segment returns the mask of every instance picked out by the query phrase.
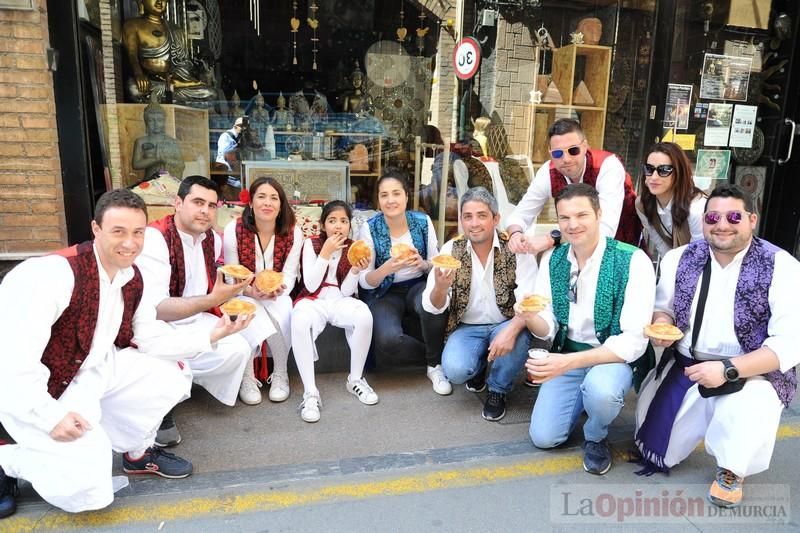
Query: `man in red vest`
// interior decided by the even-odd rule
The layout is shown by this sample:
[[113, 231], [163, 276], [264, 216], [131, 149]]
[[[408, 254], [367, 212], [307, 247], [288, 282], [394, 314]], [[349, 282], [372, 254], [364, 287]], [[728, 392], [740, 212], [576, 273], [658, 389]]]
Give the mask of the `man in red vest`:
[[190, 462], [152, 446], [160, 419], [176, 404], [189, 396], [191, 375], [181, 359], [207, 347], [241, 328], [227, 319], [206, 335], [178, 334], [157, 319], [155, 309], [144, 293], [142, 275], [133, 263], [143, 246], [147, 216], [144, 201], [129, 190], [119, 189], [105, 193], [98, 201], [92, 226], [94, 240], [42, 257], [27, 260], [8, 273], [0, 286], [0, 337], [5, 345], [0, 353], [0, 422], [16, 443], [0, 445], [0, 518], [14, 513], [17, 478], [27, 480], [48, 503], [70, 512], [100, 509], [113, 502], [112, 450], [123, 452], [122, 468], [129, 474], [154, 474], [170, 478], [184, 478], [193, 471]]
[[551, 159], [543, 164], [536, 174], [528, 189], [507, 222], [507, 230], [510, 236], [509, 248], [516, 253], [538, 253], [559, 244], [561, 236], [557, 229], [548, 235], [532, 236], [527, 230], [549, 200], [571, 183], [586, 183], [596, 188], [599, 194], [601, 212], [601, 230], [603, 235], [638, 246], [641, 229], [641, 224], [635, 211], [636, 196], [631, 179], [618, 157], [610, 152], [590, 148], [579, 122], [573, 119], [564, 118], [555, 121], [548, 131], [548, 137]]
[[[167, 322], [178, 331], [208, 331], [218, 322], [219, 312], [217, 307], [241, 293], [252, 279], [226, 285], [222, 272], [216, 271], [222, 250], [221, 236], [212, 228], [216, 221], [219, 186], [208, 178], [201, 176], [190, 176], [181, 181], [175, 201], [175, 213], [152, 223], [146, 230], [143, 251], [136, 263], [142, 271], [145, 284], [155, 303], [158, 318]], [[254, 328], [265, 333], [261, 336], [231, 335], [208, 349], [185, 360], [191, 368], [194, 382], [200, 385], [223, 404], [234, 406], [246, 371], [251, 367], [252, 355], [266, 337], [268, 325], [257, 321]], [[165, 418], [155, 443], [166, 447], [176, 445], [182, 440], [171, 413]]]

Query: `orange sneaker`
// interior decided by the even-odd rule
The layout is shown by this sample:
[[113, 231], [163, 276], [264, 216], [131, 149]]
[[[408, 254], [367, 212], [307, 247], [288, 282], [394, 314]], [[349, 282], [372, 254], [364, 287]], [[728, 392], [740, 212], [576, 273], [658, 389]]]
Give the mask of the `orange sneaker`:
[[744, 478], [738, 476], [729, 470], [722, 468], [718, 468], [715, 481], [711, 485], [708, 494], [708, 498], [710, 502], [719, 507], [726, 508], [732, 508], [738, 506], [741, 502], [743, 494], [742, 489]]

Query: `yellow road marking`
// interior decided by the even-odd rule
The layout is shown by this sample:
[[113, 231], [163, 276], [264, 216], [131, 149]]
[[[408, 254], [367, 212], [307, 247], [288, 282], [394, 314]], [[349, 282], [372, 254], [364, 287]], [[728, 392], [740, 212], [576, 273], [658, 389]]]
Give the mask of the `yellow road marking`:
[[[489, 468], [480, 467], [439, 471], [398, 477], [382, 481], [339, 484], [300, 491], [263, 491], [239, 495], [200, 497], [162, 504], [134, 504], [98, 511], [75, 514], [54, 511], [41, 518], [11, 517], [0, 521], [0, 533], [7, 533], [32, 530], [35, 526], [37, 531], [71, 529], [93, 527], [104, 527], [142, 522], [174, 521], [205, 516], [271, 511], [312, 504], [318, 504], [341, 500], [357, 500], [380, 496], [398, 496], [438, 490], [471, 487], [483, 484], [565, 473], [581, 469], [583, 455], [577, 451], [508, 465]], [[780, 426], [776, 436], [780, 440], [800, 437], [800, 424]]]

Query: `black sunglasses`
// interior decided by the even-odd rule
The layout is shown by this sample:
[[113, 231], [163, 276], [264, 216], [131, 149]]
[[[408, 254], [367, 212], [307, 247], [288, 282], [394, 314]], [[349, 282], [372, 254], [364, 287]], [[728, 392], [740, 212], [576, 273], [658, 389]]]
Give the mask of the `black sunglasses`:
[[667, 177], [673, 173], [674, 167], [673, 165], [665, 164], [655, 166], [645, 163], [643, 166], [643, 172], [645, 176], [651, 176], [655, 171], [661, 177]]
[[578, 156], [581, 150], [580, 145], [576, 145], [565, 149], [567, 150], [559, 149], [553, 150], [550, 152], [553, 159], [559, 159], [563, 157], [565, 151], [572, 156]]

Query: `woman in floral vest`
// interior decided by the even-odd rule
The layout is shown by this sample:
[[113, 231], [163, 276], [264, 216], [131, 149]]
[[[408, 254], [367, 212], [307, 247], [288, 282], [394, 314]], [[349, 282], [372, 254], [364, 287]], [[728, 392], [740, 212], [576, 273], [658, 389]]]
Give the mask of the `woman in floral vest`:
[[[432, 221], [426, 214], [407, 210], [409, 195], [404, 174], [397, 170], [389, 170], [377, 181], [379, 212], [361, 227], [359, 237], [375, 251], [368, 268], [361, 273], [360, 282], [362, 298], [369, 306], [373, 316], [373, 348], [378, 358], [391, 353], [411, 354], [426, 358], [428, 376], [436, 393], [443, 395], [450, 394], [452, 389], [441, 368], [441, 363], [446, 315], [433, 315], [423, 310], [421, 300], [426, 281], [426, 276], [431, 267], [430, 259], [438, 254], [438, 245]], [[405, 315], [411, 315], [413, 320], [419, 320], [423, 342], [405, 332], [402, 323]], [[398, 243], [410, 246], [413, 250], [408, 256], [392, 257], [391, 248]]]
[[[266, 313], [272, 326], [267, 338], [267, 344], [274, 361], [269, 397], [271, 401], [278, 402], [286, 400], [290, 393], [288, 377], [288, 353], [291, 346], [291, 323], [292, 303], [290, 295], [297, 280], [303, 236], [299, 227], [295, 225], [295, 217], [282, 186], [273, 177], [261, 177], [252, 182], [245, 198], [248, 202], [242, 216], [230, 222], [225, 228], [223, 243], [225, 264], [241, 264], [257, 274], [264, 270], [272, 270], [283, 273], [283, 285], [271, 294], [263, 293], [251, 284], [245, 290], [243, 295], [257, 301]], [[256, 372], [248, 368], [240, 390], [240, 397], [246, 404], [260, 403], [259, 380], [267, 379], [266, 346], [260, 358], [256, 358]]]

